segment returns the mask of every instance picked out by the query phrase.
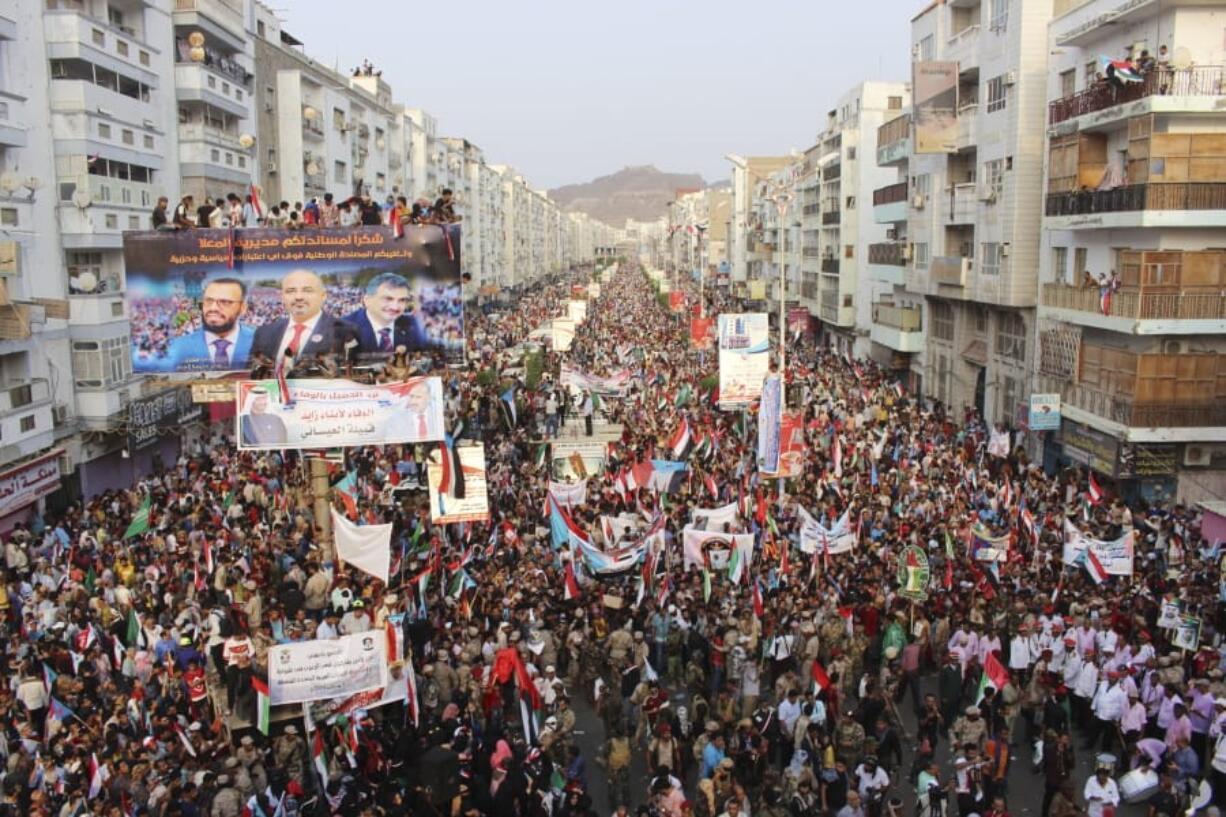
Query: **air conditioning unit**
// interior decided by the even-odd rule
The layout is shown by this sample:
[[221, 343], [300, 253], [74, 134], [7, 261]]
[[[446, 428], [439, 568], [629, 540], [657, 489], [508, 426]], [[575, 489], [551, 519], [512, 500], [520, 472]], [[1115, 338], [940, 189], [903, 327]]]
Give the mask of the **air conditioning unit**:
[[914, 209], [923, 209], [925, 202], [925, 196], [921, 195], [916, 195], [912, 197], [911, 204]]
[[1000, 253], [1002, 257], [1008, 257], [1010, 253], [1011, 247], [1010, 242], [1003, 242], [1000, 247]]
[[1185, 344], [1183, 341], [1173, 340], [1164, 340], [1162, 343], [1162, 354], [1181, 354], [1185, 352]]
[[903, 261], [909, 261], [912, 259], [913, 251], [913, 244], [907, 243], [901, 249], [901, 257]]
[[1209, 466], [1211, 462], [1212, 449], [1208, 447], [1199, 445], [1186, 445], [1184, 451], [1183, 464], [1186, 466]]
[[266, 164], [266, 169], [269, 174], [273, 174], [277, 173], [277, 166], [276, 162], [270, 162]]
[[263, 109], [267, 112], [272, 112], [276, 109], [274, 103], [270, 101], [266, 101]]
[[979, 191], [979, 195], [978, 197], [979, 201], [987, 203], [993, 203], [996, 199], [996, 192], [991, 188], [984, 188]]
[[1003, 77], [1003, 81], [1005, 85], [1010, 86], [1016, 84], [1017, 79], [1015, 71], [1007, 71]]
[[58, 427], [63, 425], [68, 420], [68, 405], [61, 404], [53, 406], [53, 424]]

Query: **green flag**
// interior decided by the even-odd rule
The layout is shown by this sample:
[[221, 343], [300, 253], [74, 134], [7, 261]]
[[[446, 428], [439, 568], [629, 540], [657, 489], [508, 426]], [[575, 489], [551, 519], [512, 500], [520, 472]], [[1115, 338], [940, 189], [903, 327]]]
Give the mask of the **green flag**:
[[227, 510], [231, 507], [235, 500], [235, 492], [231, 490], [226, 493], [222, 503], [223, 510]]
[[126, 646], [131, 647], [137, 646], [137, 642], [140, 635], [140, 624], [135, 612], [134, 608], [129, 608], [127, 623], [127, 628], [125, 642]]
[[97, 578], [94, 566], [91, 562], [83, 582], [85, 588], [88, 593], [92, 594], [95, 587]]
[[731, 583], [736, 584], [740, 583], [741, 573], [741, 554], [740, 549], [734, 542], [732, 551], [729, 558], [727, 572], [728, 578]]
[[147, 495], [144, 501], [134, 516], [123, 537], [124, 540], [143, 534], [149, 530], [149, 518], [151, 506], [151, 495]]

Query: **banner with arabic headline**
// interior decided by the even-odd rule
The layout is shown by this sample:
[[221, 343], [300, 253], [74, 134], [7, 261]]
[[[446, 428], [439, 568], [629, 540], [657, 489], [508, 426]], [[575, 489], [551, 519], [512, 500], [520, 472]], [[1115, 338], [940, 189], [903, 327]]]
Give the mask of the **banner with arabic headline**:
[[236, 381], [236, 429], [239, 448], [248, 450], [311, 449], [436, 441], [444, 438], [444, 424], [442, 387], [439, 377], [417, 377], [398, 384], [366, 385], [344, 380], [315, 379], [286, 381], [284, 392], [278, 381]]
[[621, 396], [631, 384], [632, 376], [629, 371], [621, 370], [603, 376], [594, 374], [569, 366], [564, 363], [560, 368], [559, 380], [562, 385], [570, 387], [574, 391], [586, 391], [604, 395]]
[[[286, 229], [197, 229], [177, 231], [130, 231], [123, 234], [127, 313], [131, 324], [132, 367], [135, 373], [251, 371], [258, 357], [275, 358], [290, 344], [295, 324], [309, 325], [310, 333], [297, 339], [302, 355], [328, 354], [347, 355], [360, 362], [385, 360], [402, 345], [409, 352], [441, 352], [452, 362], [463, 362], [464, 330], [459, 225], [406, 226], [399, 236], [389, 227]], [[117, 286], [88, 273], [73, 278], [69, 294], [109, 293]]]
[[272, 706], [342, 697], [385, 687], [387, 682], [387, 635], [381, 629], [332, 639], [297, 642], [270, 647], [268, 658], [269, 687]]
[[800, 537], [800, 547], [803, 553], [812, 554], [819, 551], [831, 554], [839, 554], [853, 550], [856, 543], [856, 534], [850, 523], [850, 512], [846, 511], [831, 527], [827, 527], [811, 515], [802, 507], [798, 506], [798, 515], [801, 522]]
[[784, 410], [780, 428], [779, 469], [772, 473], [761, 473], [762, 477], [791, 479], [798, 478], [803, 474], [806, 444], [803, 413]]
[[685, 571], [695, 567], [719, 571], [728, 567], [733, 552], [737, 551], [746, 568], [752, 563], [754, 539], [754, 534], [727, 534], [721, 532], [698, 530], [688, 526], [683, 529], [683, 562]]

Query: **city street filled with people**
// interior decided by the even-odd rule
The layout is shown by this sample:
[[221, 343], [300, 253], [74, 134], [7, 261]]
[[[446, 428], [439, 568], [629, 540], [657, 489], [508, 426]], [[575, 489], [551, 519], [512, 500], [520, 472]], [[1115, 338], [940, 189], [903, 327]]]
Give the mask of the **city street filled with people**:
[[[1049, 473], [1026, 456], [1025, 435], [912, 394], [874, 363], [834, 354], [803, 333], [785, 337], [784, 402], [802, 419], [800, 475], [776, 479], [759, 469], [759, 405], [720, 409], [718, 351], [692, 347], [690, 316], [754, 312], [725, 288], [673, 280], [687, 307], [679, 313], [635, 257], [541, 279], [492, 311], [465, 311], [466, 364], [438, 367], [455, 444], [484, 443], [489, 522], [431, 523], [425, 467], [435, 445], [348, 448], [332, 464], [330, 506], [362, 524], [393, 524], [391, 575], [386, 583], [335, 559], [304, 451], [238, 451], [231, 422], [185, 433], [182, 457], [123, 491], [108, 492], [14, 530], [4, 538], [3, 633], [3, 815], [207, 817], [334, 815], [769, 817], [966, 817], [1214, 814], [1226, 799], [1226, 696], [1220, 543], [1202, 538], [1197, 507], [1128, 504], [1079, 468]], [[388, 676], [409, 689], [394, 702], [312, 719], [299, 705], [264, 708], [270, 648], [370, 631], [403, 654]], [[529, 336], [599, 284], [566, 352]], [[603, 442], [603, 462], [560, 480], [549, 447], [562, 440]], [[716, 533], [732, 544], [728, 561], [686, 550], [686, 527]], [[1132, 571], [1106, 572], [1094, 544], [1124, 542]], [[562, 368], [627, 385], [605, 392], [563, 383]], [[169, 300], [150, 326], [181, 309]]]

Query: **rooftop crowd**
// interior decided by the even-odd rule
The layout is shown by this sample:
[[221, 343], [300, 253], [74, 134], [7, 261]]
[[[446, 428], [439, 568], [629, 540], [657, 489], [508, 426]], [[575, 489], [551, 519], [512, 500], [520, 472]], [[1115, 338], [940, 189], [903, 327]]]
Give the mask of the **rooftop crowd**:
[[[567, 354], [543, 351], [543, 379], [529, 384], [520, 353], [529, 334], [564, 309], [571, 285], [589, 281], [590, 269], [529, 288], [507, 313], [466, 316], [468, 367], [443, 371], [449, 427], [485, 444], [490, 522], [443, 526], [429, 522], [421, 446], [350, 449], [339, 472], [356, 472], [354, 516], [395, 524], [393, 576], [388, 584], [331, 563], [299, 452], [237, 452], [226, 428], [211, 427], [167, 470], [14, 531], [4, 542], [3, 651], [10, 682], [0, 690], [5, 759], [0, 815], [223, 817], [314, 814], [574, 817], [647, 812], [670, 817], [857, 817], [902, 814], [1002, 817], [1041, 785], [1043, 817], [1110, 816], [1123, 799], [1117, 779], [1134, 767], [1152, 767], [1151, 814], [1177, 815], [1207, 778], [1215, 807], [1226, 801], [1226, 701], [1218, 633], [1223, 628], [1218, 545], [1201, 540], [1196, 508], [1131, 505], [1106, 495], [1077, 469], [1047, 475], [998, 429], [905, 392], [874, 364], [835, 357], [801, 337], [789, 349], [786, 377], [804, 420], [804, 475], [784, 482], [757, 473], [755, 412], [718, 410], [715, 355], [689, 349], [688, 324], [661, 306], [642, 271], [628, 262], [602, 287]], [[264, 679], [273, 644], [383, 629], [401, 626], [416, 678], [416, 711], [399, 702], [321, 722], [308, 742], [300, 711], [275, 712], [268, 736], [257, 729], [252, 679]], [[600, 578], [577, 551], [555, 548], [546, 500], [551, 466], [541, 444], [555, 428], [592, 412], [623, 429], [569, 517], [595, 549], [613, 552], [627, 541], [606, 539], [602, 517], [634, 518], [631, 530], [663, 530], [663, 545], [622, 575]], [[737, 506], [723, 533], [753, 534], [752, 562], [735, 584], [724, 571], [684, 568], [681, 537], [695, 510]], [[1086, 565], [1062, 563], [1066, 524], [1107, 542], [1135, 530], [1134, 574], [1097, 583]], [[683, 419], [697, 441], [681, 485], [665, 493], [626, 479], [648, 461], [673, 459], [670, 440]], [[567, 394], [557, 379], [562, 360], [598, 377], [629, 370], [632, 385], [622, 398]], [[801, 509], [830, 528], [847, 513], [855, 543], [847, 553], [801, 550]], [[1177, 649], [1160, 619], [1164, 599], [1201, 618], [1198, 650]], [[900, 556], [915, 545], [929, 564], [919, 599], [900, 594]], [[998, 543], [1009, 556], [991, 565], [972, 556], [976, 535]], [[711, 295], [707, 314], [741, 310], [735, 297]], [[151, 507], [148, 529], [124, 538], [141, 507]]]

